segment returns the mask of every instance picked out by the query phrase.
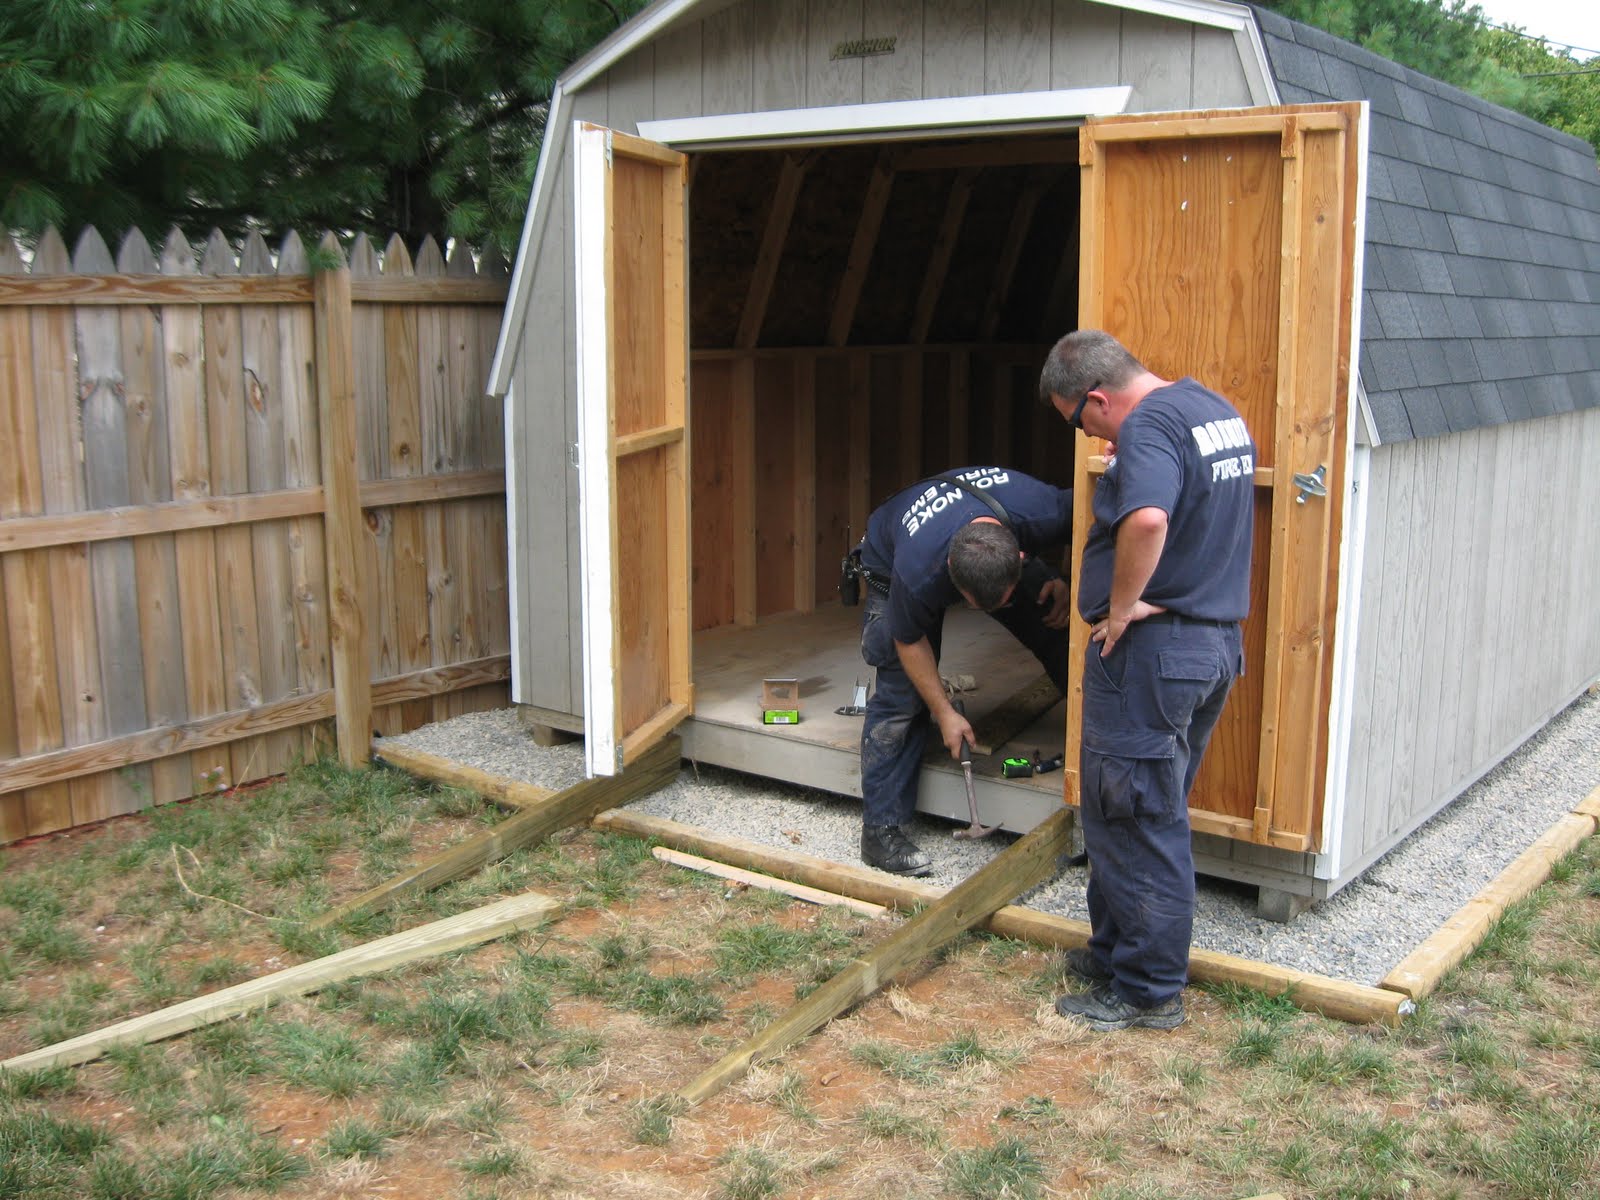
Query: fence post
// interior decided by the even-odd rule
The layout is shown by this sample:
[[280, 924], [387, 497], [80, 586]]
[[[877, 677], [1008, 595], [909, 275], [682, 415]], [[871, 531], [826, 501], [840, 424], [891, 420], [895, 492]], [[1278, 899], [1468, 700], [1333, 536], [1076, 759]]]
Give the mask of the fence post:
[[[325, 509], [325, 540], [337, 745], [340, 762], [353, 767], [368, 761], [371, 738], [371, 685], [364, 626], [365, 602], [359, 540], [362, 517], [359, 498], [350, 271], [334, 235], [329, 231], [318, 246], [320, 262], [313, 272], [313, 306], [315, 370]], [[336, 257], [338, 268], [330, 269], [324, 264]]]

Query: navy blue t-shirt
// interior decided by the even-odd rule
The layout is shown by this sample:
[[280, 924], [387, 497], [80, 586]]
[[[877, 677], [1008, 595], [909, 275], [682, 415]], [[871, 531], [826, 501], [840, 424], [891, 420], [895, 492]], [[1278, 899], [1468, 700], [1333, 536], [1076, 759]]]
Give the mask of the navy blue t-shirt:
[[[965, 603], [947, 572], [948, 545], [957, 531], [976, 518], [996, 515], [983, 501], [943, 480], [930, 480], [906, 488], [878, 507], [870, 516], [862, 550], [862, 564], [875, 575], [891, 579], [886, 615], [890, 634], [898, 643], [913, 644], [940, 628], [945, 609]], [[1009, 468], [988, 466], [954, 470], [950, 474], [993, 496], [1005, 510], [1021, 549], [1030, 553], [1070, 543], [1072, 493]]]
[[1096, 487], [1093, 499], [1094, 520], [1083, 555], [1079, 578], [1079, 612], [1088, 621], [1100, 620], [1109, 610], [1117, 527], [1123, 518], [1139, 508], [1156, 507], [1168, 514], [1168, 530], [1161, 557], [1141, 599], [1195, 619], [1242, 620], [1248, 613], [1253, 520], [1256, 448], [1242, 419], [1230, 402], [1188, 377], [1148, 393], [1121, 424], [1114, 459]]

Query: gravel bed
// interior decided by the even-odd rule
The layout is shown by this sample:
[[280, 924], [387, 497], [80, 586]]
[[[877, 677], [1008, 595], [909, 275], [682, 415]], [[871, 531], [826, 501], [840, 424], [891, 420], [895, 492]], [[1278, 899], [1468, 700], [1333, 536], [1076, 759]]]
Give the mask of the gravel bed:
[[[1255, 888], [1201, 876], [1193, 945], [1353, 982], [1374, 983], [1600, 783], [1600, 689], [1591, 688], [1455, 802], [1341, 891], [1286, 925], [1255, 916]], [[673, 784], [629, 806], [643, 812], [835, 861], [859, 865], [860, 801], [719, 768], [686, 763]], [[554, 788], [568, 786], [584, 778], [581, 744], [538, 747], [519, 725], [514, 709], [466, 715], [400, 735], [395, 741], [496, 774]], [[927, 882], [952, 887], [1015, 839], [1002, 833], [976, 843], [952, 838], [952, 822], [919, 816], [909, 831], [935, 863]], [[1069, 868], [1019, 901], [1039, 910], [1086, 920], [1084, 868]]]

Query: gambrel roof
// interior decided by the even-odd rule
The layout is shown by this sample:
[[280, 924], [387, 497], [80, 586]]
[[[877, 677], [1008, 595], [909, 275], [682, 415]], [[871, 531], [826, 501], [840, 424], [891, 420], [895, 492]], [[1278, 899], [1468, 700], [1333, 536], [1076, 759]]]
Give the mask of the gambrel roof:
[[1271, 71], [1284, 103], [1364, 99], [1371, 105], [1360, 373], [1380, 441], [1391, 442], [1600, 406], [1600, 179], [1593, 146], [1324, 33], [1258, 8], [1257, 16]]
[[[1600, 174], [1590, 145], [1331, 36], [1263, 9], [1213, 0], [1093, 0], [1095, 6], [1244, 31], [1250, 47], [1242, 54], [1269, 102], [1367, 100], [1371, 109], [1359, 375], [1375, 441], [1394, 442], [1600, 406]], [[730, 0], [657, 0], [562, 75], [551, 102], [551, 124], [569, 121], [574, 100], [616, 65], [676, 28], [727, 6]], [[549, 198], [542, 157], [489, 390], [504, 394], [528, 298], [530, 254], [541, 230], [534, 211]]]

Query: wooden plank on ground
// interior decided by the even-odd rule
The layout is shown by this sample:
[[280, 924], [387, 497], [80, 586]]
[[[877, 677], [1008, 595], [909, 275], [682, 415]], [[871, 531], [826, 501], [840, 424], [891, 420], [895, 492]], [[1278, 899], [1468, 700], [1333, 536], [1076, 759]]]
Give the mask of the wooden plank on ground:
[[0, 1062], [0, 1070], [39, 1070], [91, 1061], [117, 1046], [146, 1044], [245, 1013], [261, 1010], [282, 999], [309, 994], [335, 982], [380, 973], [422, 958], [446, 954], [545, 923], [560, 911], [559, 901], [531, 891], [230, 987]]
[[1380, 985], [1417, 1000], [1431, 993], [1445, 974], [1473, 952], [1493, 925], [1513, 903], [1529, 894], [1549, 877], [1551, 866], [1596, 832], [1596, 818], [1586, 813], [1571, 813], [1557, 822], [1383, 978]]
[[[667, 738], [615, 776], [597, 776], [536, 800], [529, 793], [541, 790], [504, 779], [495, 784], [497, 790], [522, 797], [522, 810], [488, 831], [467, 839], [419, 863], [394, 878], [313, 919], [311, 928], [326, 928], [350, 916], [386, 908], [400, 898], [432, 888], [462, 876], [573, 825], [586, 821], [597, 813], [652, 792], [675, 778], [681, 757], [680, 741], [675, 735]], [[440, 782], [452, 782], [463, 777], [459, 768], [451, 768]], [[381, 757], [394, 761], [380, 742], [375, 750]], [[429, 769], [414, 772], [431, 779], [439, 778]]]
[[870, 994], [914, 963], [974, 925], [984, 921], [1009, 900], [1053, 874], [1058, 857], [1070, 847], [1073, 813], [1062, 807], [955, 888], [904, 924], [899, 930], [722, 1059], [677, 1093], [690, 1104], [699, 1104], [741, 1076], [757, 1061], [775, 1056]]
[[991, 755], [1040, 718], [1063, 698], [1047, 674], [1041, 674], [1034, 681], [1005, 700], [999, 706], [974, 723], [975, 749], [979, 754]]
[[[908, 908], [936, 900], [946, 893], [938, 887], [857, 866], [841, 864], [633, 811], [615, 810], [597, 815], [590, 824], [596, 829], [633, 836], [735, 865], [891, 907]], [[1234, 983], [1284, 997], [1302, 1009], [1347, 1022], [1396, 1025], [1415, 1008], [1409, 999], [1396, 992], [1335, 979], [1198, 948], [1190, 953], [1190, 979], [1195, 982]], [[1008, 904], [980, 926], [994, 934], [1062, 948], [1078, 948], [1088, 945], [1088, 923]]]
[[864, 915], [876, 917], [889, 911], [886, 906], [865, 901], [722, 863], [703, 857], [657, 845], [652, 851], [654, 857], [662, 862], [726, 879], [734, 883], [776, 892], [818, 905], [845, 907]]

